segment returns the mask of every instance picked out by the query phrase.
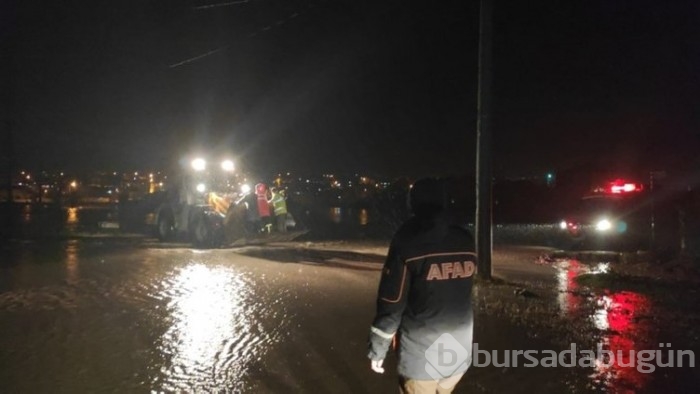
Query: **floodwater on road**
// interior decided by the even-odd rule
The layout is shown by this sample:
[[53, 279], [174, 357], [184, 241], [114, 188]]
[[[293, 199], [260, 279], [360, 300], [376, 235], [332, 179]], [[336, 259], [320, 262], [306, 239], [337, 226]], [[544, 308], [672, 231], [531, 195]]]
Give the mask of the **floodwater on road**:
[[290, 320], [284, 304], [288, 299], [284, 288], [271, 286], [268, 280], [277, 281], [275, 273], [262, 273], [255, 269], [243, 269], [216, 255], [188, 250], [146, 249], [135, 250], [125, 245], [119, 246], [72, 240], [54, 244], [28, 244], [3, 250], [2, 280], [0, 284], [0, 344], [1, 386], [12, 392], [44, 392], [141, 391], [145, 388], [171, 392], [210, 390], [221, 387], [240, 389], [246, 386], [245, 374], [263, 360], [266, 350], [281, 338]]
[[[63, 238], [90, 235], [154, 235], [153, 224], [155, 220], [154, 208], [134, 204], [108, 204], [85, 206], [65, 206], [34, 204], [17, 204], [10, 207], [0, 204], [0, 235], [18, 239], [38, 239]], [[325, 240], [362, 240], [371, 239], [388, 241], [397, 229], [403, 219], [395, 213], [380, 212], [376, 207], [362, 208], [331, 206], [323, 206], [312, 209], [295, 211], [294, 216], [297, 229], [309, 233], [303, 238], [316, 241]], [[494, 226], [494, 244], [522, 244], [555, 246], [564, 247], [569, 241], [556, 224], [499, 224]]]
[[[395, 359], [389, 358], [385, 375], [371, 373], [366, 356], [366, 343], [383, 256], [379, 254], [358, 255], [345, 253], [300, 253], [281, 248], [253, 247], [204, 251], [134, 239], [84, 239], [60, 241], [13, 241], [0, 244], [0, 386], [5, 393], [68, 392], [391, 392], [396, 392]], [[471, 368], [455, 392], [561, 393], [566, 392], [591, 392], [591, 371], [573, 368], [514, 368], [492, 366]], [[545, 333], [538, 336], [496, 318], [477, 314], [474, 337], [482, 349], [504, 351], [508, 349], [567, 350], [549, 342]]]
[[[700, 382], [700, 378], [694, 366], [695, 355], [699, 349], [689, 348], [687, 342], [678, 342], [682, 327], [673, 327], [682, 322], [670, 320], [669, 313], [650, 295], [628, 290], [608, 290], [601, 294], [589, 294], [576, 282], [576, 277], [582, 274], [603, 274], [608, 272], [614, 262], [606, 261], [585, 262], [572, 258], [557, 261], [553, 266], [557, 273], [558, 303], [561, 313], [568, 317], [587, 322], [597, 342], [611, 356], [605, 363], [597, 363], [590, 377], [594, 383], [609, 392], [686, 392], [695, 390]], [[680, 300], [679, 304], [684, 303], [697, 301]], [[698, 337], [690, 342], [697, 343]]]

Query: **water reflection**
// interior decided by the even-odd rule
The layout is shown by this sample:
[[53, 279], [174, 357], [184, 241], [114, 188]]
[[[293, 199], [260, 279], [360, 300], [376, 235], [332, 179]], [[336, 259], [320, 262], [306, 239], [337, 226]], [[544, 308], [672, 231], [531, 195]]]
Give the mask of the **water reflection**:
[[338, 207], [334, 207], [330, 209], [330, 220], [334, 223], [338, 224], [342, 222], [342, 208]]
[[69, 240], [65, 248], [66, 274], [66, 280], [68, 284], [73, 285], [77, 285], [79, 280], [79, 271], [78, 254], [79, 246], [77, 240]]
[[626, 291], [611, 291], [601, 296], [594, 296], [592, 314], [589, 305], [590, 300], [580, 294], [579, 286], [575, 279], [578, 275], [586, 273], [595, 274], [609, 272], [609, 262], [584, 264], [576, 260], [560, 261], [556, 266], [559, 292], [558, 301], [561, 312], [573, 316], [579, 313], [590, 313], [590, 321], [593, 327], [599, 331], [599, 341], [602, 349], [613, 352], [614, 359], [597, 360], [594, 372], [590, 377], [598, 385], [602, 385], [609, 392], [633, 392], [641, 390], [647, 386], [651, 377], [649, 373], [642, 373], [636, 367], [632, 354], [642, 350], [656, 348], [653, 329], [648, 318], [651, 312], [652, 304], [650, 298], [637, 293]]
[[78, 208], [76, 207], [70, 207], [68, 208], [67, 209], [67, 213], [66, 224], [77, 224], [79, 220], [78, 217]]
[[577, 284], [575, 281], [575, 277], [582, 273], [584, 269], [581, 263], [576, 260], [565, 260], [559, 262], [556, 266], [557, 270], [558, 296], [558, 301], [559, 307], [562, 313], [569, 314], [577, 312], [580, 304], [580, 297], [575, 294], [575, 290], [577, 290]]
[[238, 382], [250, 363], [257, 355], [259, 338], [254, 332], [252, 318], [245, 310], [245, 300], [251, 291], [248, 283], [237, 272], [220, 267], [211, 267], [201, 264], [194, 264], [181, 269], [175, 277], [163, 286], [165, 296], [171, 300], [169, 305], [172, 324], [162, 338], [161, 350], [169, 359], [169, 363], [161, 370], [165, 377], [162, 388], [168, 391], [198, 391], [217, 386], [230, 387]]
[[651, 375], [638, 372], [634, 366], [635, 359], [631, 354], [632, 349], [636, 351], [655, 348], [650, 345], [651, 327], [642, 317], [648, 314], [650, 306], [650, 300], [645, 296], [631, 292], [620, 292], [598, 298], [598, 308], [595, 313], [594, 320], [596, 327], [606, 333], [603, 337], [603, 347], [612, 351], [616, 359], [611, 367], [599, 366], [596, 378], [609, 384], [614, 381], [616, 386], [620, 386], [637, 390], [644, 388]]
[[30, 204], [25, 204], [22, 208], [22, 213], [21, 218], [22, 216], [22, 222], [26, 224], [26, 223], [30, 223], [32, 220], [32, 205]]
[[331, 222], [335, 224], [358, 224], [362, 226], [367, 226], [370, 222], [370, 214], [368, 209], [364, 208], [357, 209], [337, 207], [331, 207], [328, 212], [328, 216]]
[[359, 214], [359, 221], [360, 225], [364, 226], [368, 224], [369, 222], [369, 214], [368, 210], [363, 208], [364, 209], [360, 209]]

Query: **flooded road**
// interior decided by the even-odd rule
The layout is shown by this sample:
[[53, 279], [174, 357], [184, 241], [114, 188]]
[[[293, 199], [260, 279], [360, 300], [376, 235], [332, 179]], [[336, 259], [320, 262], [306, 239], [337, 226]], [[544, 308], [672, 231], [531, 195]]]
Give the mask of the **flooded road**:
[[[0, 244], [0, 386], [3, 392], [22, 393], [51, 392], [327, 392], [396, 392], [395, 359], [388, 359], [386, 375], [372, 374], [365, 356], [368, 330], [374, 311], [374, 301], [383, 257], [382, 252], [358, 254], [334, 252], [302, 251], [270, 247], [253, 247], [202, 251], [140, 239], [77, 239], [61, 241], [16, 241]], [[505, 393], [532, 393], [596, 392], [601, 386], [592, 384], [605, 370], [566, 368], [515, 368], [488, 366], [471, 368], [456, 392]], [[544, 333], [533, 336], [527, 329], [478, 313], [474, 334], [482, 349], [566, 349], [549, 341]], [[598, 319], [609, 324], [608, 335], [634, 316], [616, 315], [607, 308], [607, 315]], [[503, 267], [515, 270], [515, 252], [508, 252]], [[576, 309], [576, 300], [563, 297], [561, 308]], [[629, 346], [610, 335], [610, 346]], [[535, 266], [537, 270], [553, 272], [560, 268]], [[646, 381], [631, 391], [643, 392]], [[625, 300], [612, 296], [610, 303], [621, 303]]]
[[[700, 383], [700, 378], [695, 367], [690, 367], [699, 350], [688, 342], [698, 343], [698, 338], [681, 340], [683, 328], [673, 326], [681, 322], [672, 320], [673, 312], [659, 305], [652, 296], [633, 291], [621, 290], [607, 290], [602, 293], [590, 293], [575, 280], [582, 274], [596, 275], [608, 273], [616, 262], [608, 260], [583, 262], [574, 258], [557, 261], [553, 266], [557, 273], [559, 295], [557, 300], [561, 313], [565, 318], [584, 322], [594, 341], [612, 357], [596, 363], [590, 376], [591, 381], [602, 390], [615, 393], [658, 392], [693, 392]], [[697, 300], [682, 300], [687, 303], [697, 305]]]
[[246, 377], [264, 357], [266, 351], [286, 333], [289, 318], [285, 303], [289, 299], [284, 289], [273, 285], [280, 274], [272, 272], [261, 272], [243, 256], [233, 265], [222, 254], [170, 249], [135, 249], [131, 246], [76, 241], [48, 245], [29, 244], [3, 250], [2, 280], [0, 288], [0, 345], [2, 349], [0, 381], [9, 392], [72, 392], [165, 390], [169, 392], [211, 390], [218, 387], [241, 389], [247, 385]]

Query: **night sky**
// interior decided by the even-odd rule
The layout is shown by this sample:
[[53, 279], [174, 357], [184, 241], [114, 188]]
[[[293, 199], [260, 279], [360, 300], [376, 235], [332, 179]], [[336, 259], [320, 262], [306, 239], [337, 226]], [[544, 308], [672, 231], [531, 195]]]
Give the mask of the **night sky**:
[[[25, 0], [3, 3], [1, 18], [3, 39], [2, 80], [3, 116], [13, 124], [17, 162], [28, 168], [75, 168], [131, 169], [166, 167], [198, 146], [229, 150], [255, 171], [367, 172], [386, 175], [467, 174], [474, 170], [477, 80], [478, 1], [421, 2], [388, 0], [253, 0], [241, 3], [211, 0], [68, 1], [56, 2]], [[693, 0], [649, 1], [645, 0], [495, 1], [493, 92], [494, 171], [499, 175], [517, 175], [589, 165], [594, 162], [638, 171], [700, 169], [697, 152], [700, 148], [700, 2]]]

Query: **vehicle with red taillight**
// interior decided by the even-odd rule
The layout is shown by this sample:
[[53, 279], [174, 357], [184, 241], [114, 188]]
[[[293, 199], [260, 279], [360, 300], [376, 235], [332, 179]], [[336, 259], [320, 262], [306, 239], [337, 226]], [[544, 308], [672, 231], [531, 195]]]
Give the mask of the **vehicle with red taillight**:
[[581, 199], [574, 210], [561, 221], [559, 225], [562, 230], [567, 232], [575, 248], [618, 250], [643, 250], [648, 248], [650, 242], [652, 206], [650, 196], [643, 184], [624, 180], [617, 179], [595, 189]]

